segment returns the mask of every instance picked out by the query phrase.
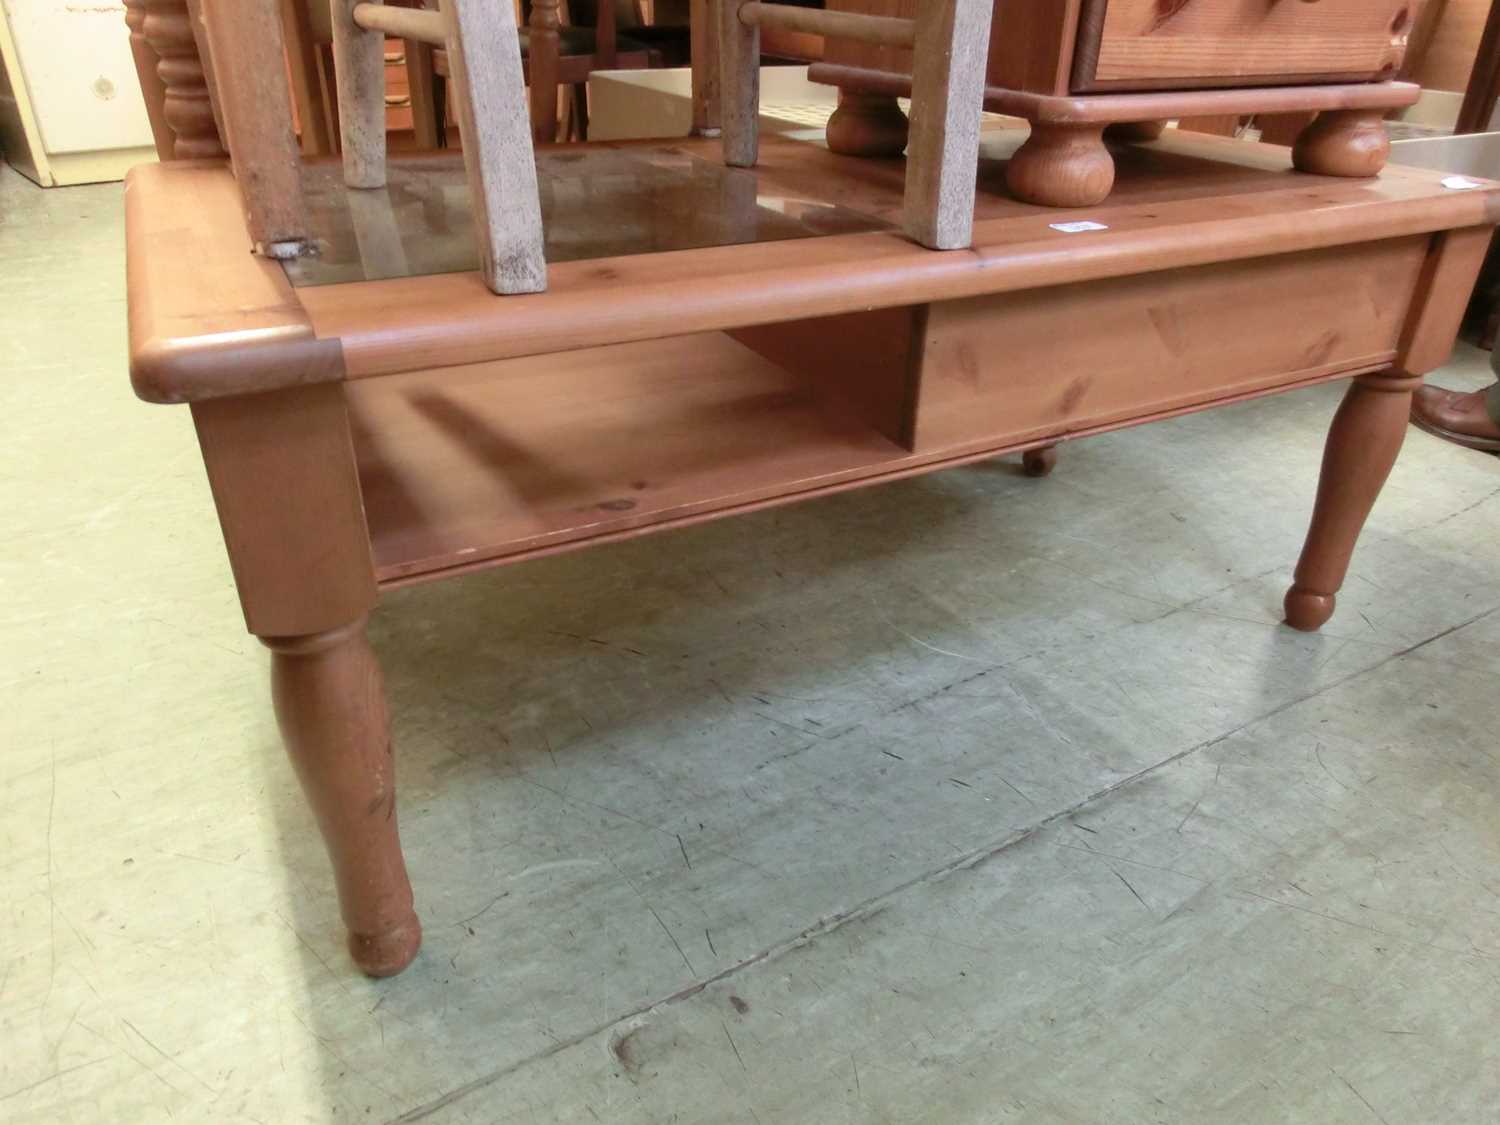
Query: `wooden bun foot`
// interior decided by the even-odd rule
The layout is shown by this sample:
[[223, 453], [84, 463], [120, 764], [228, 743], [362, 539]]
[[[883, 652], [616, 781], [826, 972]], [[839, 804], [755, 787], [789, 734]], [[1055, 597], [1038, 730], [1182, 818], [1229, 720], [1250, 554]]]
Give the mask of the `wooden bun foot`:
[[1012, 157], [1007, 168], [1007, 185], [1019, 200], [1050, 207], [1069, 208], [1093, 206], [1104, 201], [1112, 190], [1115, 174], [1114, 160], [1103, 142], [1104, 124], [1062, 125], [1033, 123], [1029, 138]]
[[1336, 597], [1332, 594], [1321, 594], [1293, 585], [1285, 596], [1284, 602], [1285, 622], [1294, 629], [1306, 632], [1316, 632], [1331, 618], [1335, 608]]
[[396, 975], [408, 967], [418, 953], [422, 939], [421, 925], [414, 912], [406, 920], [393, 928], [378, 934], [359, 934], [351, 931], [348, 936], [348, 947], [351, 957], [362, 972], [371, 977], [382, 978]]
[[1104, 134], [1107, 139], [1125, 142], [1141, 143], [1154, 141], [1160, 138], [1168, 124], [1166, 120], [1152, 120], [1154, 121], [1118, 122], [1107, 126]]
[[1034, 478], [1044, 477], [1050, 474], [1056, 466], [1058, 454], [1055, 444], [1025, 451], [1022, 458], [1023, 471], [1026, 476]]
[[837, 154], [868, 157], [892, 157], [900, 155], [905, 149], [908, 141], [909, 122], [894, 96], [863, 94], [840, 90], [838, 105], [827, 124], [826, 137], [829, 149]]
[[1293, 164], [1298, 170], [1315, 174], [1355, 178], [1375, 177], [1385, 165], [1391, 149], [1391, 144], [1383, 122], [1383, 110], [1331, 111], [1322, 113], [1298, 135], [1293, 150]]

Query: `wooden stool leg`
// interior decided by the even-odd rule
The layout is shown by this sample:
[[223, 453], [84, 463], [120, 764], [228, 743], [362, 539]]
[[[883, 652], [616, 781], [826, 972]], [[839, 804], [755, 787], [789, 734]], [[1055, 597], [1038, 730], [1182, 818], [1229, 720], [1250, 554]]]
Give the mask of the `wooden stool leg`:
[[1317, 631], [1331, 616], [1358, 537], [1404, 441], [1412, 394], [1422, 381], [1419, 376], [1386, 374], [1361, 376], [1353, 382], [1335, 416], [1329, 433], [1311, 524], [1293, 584], [1285, 598], [1285, 620], [1290, 626], [1303, 631]]
[[1064, 125], [1032, 123], [1030, 137], [1012, 157], [1007, 168], [1007, 184], [1013, 194], [1023, 201], [1051, 207], [1085, 207], [1102, 203], [1112, 190], [1115, 174], [1114, 160], [1103, 141], [1104, 124]]
[[332, 863], [351, 956], [364, 972], [377, 978], [397, 974], [413, 960], [422, 938], [400, 844], [396, 813], [393, 760], [381, 671], [365, 635], [363, 618], [347, 626], [306, 637], [261, 638], [272, 651], [272, 694], [285, 746], [317, 819]]
[[403, 43], [415, 141], [418, 147], [427, 151], [442, 147], [442, 108], [437, 97], [438, 80], [434, 72], [433, 46], [414, 39], [406, 39]]
[[719, 18], [719, 76], [721, 141], [724, 163], [734, 167], [754, 167], [758, 157], [758, 143], [760, 27], [743, 23], [739, 18], [740, 0], [721, 0], [717, 5]]
[[536, 143], [552, 143], [557, 140], [559, 101], [558, 77], [560, 44], [559, 0], [534, 0], [528, 21], [529, 107], [532, 140]]
[[928, 248], [942, 250], [968, 248], [972, 243], [972, 230], [979, 152], [979, 139], [992, 8], [990, 0], [947, 0], [919, 5], [915, 18], [910, 136], [906, 164], [903, 228], [909, 237]]
[[1056, 466], [1058, 454], [1056, 445], [1049, 445], [1027, 450], [1023, 454], [1022, 462], [1023, 472], [1029, 477], [1038, 478], [1048, 476]]
[[133, 59], [158, 157], [163, 162], [174, 158], [175, 133], [167, 121], [165, 113], [166, 86], [158, 71], [159, 58], [144, 34], [144, 26], [147, 16], [145, 0], [124, 0], [126, 22], [130, 30], [129, 39]]
[[718, 136], [720, 126], [719, 29], [717, 14], [710, 0], [689, 0], [692, 107], [692, 131], [693, 135]]
[[907, 116], [900, 108], [896, 96], [858, 93], [840, 89], [837, 107], [827, 122], [826, 138], [829, 149], [838, 154], [867, 157], [892, 157], [900, 155], [907, 146], [909, 127]]
[[[542, 292], [547, 287], [543, 231], [533, 141], [525, 123], [527, 98], [523, 82], [518, 33], [512, 5], [488, 0], [444, 0], [447, 55], [462, 136], [465, 167], [480, 248], [480, 269], [487, 286], [496, 294]], [[551, 119], [555, 125], [556, 81], [543, 74], [533, 45], [531, 76], [534, 94], [540, 82], [554, 99]]]
[[1299, 134], [1293, 147], [1293, 163], [1298, 170], [1316, 174], [1357, 178], [1373, 177], [1382, 170], [1390, 153], [1391, 144], [1383, 122], [1383, 110], [1330, 111], [1322, 113]]
[[372, 190], [386, 185], [386, 149], [384, 40], [381, 36], [361, 30], [353, 21], [353, 9], [358, 0], [334, 0], [332, 5], [333, 43], [340, 138], [345, 185], [352, 188]]
[[220, 159], [227, 155], [220, 136], [211, 102], [205, 60], [201, 59], [186, 0], [149, 0], [141, 5], [131, 4], [131, 18], [139, 20], [139, 31], [158, 58], [156, 73], [163, 87], [161, 116], [174, 135], [171, 159]]

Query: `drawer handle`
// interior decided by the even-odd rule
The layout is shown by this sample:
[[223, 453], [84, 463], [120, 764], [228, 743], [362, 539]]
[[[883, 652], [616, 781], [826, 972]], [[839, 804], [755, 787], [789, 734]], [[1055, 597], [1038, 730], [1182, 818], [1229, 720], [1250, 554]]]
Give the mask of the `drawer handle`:
[[404, 52], [397, 51], [395, 52], [389, 52], [384, 54], [384, 62], [386, 66], [392, 66], [405, 65], [406, 57]]
[[384, 99], [384, 103], [387, 108], [405, 108], [409, 107], [411, 103], [411, 99], [410, 95], [386, 95]]

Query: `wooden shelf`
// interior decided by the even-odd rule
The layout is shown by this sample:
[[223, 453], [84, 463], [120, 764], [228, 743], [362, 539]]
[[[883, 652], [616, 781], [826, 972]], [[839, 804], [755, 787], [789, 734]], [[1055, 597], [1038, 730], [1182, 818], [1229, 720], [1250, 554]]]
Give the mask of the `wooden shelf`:
[[838, 407], [828, 390], [790, 373], [721, 333], [710, 333], [369, 380], [347, 386], [359, 469], [378, 580], [388, 585], [494, 562], [752, 506], [901, 467], [912, 454]]

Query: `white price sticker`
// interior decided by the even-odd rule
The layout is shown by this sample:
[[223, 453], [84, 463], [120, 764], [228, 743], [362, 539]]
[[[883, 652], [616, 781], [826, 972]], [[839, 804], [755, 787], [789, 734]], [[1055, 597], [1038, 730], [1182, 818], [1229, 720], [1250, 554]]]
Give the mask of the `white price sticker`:
[[1086, 220], [1069, 222], [1048, 224], [1051, 228], [1063, 233], [1077, 233], [1108, 230], [1110, 228], [1105, 224]]

